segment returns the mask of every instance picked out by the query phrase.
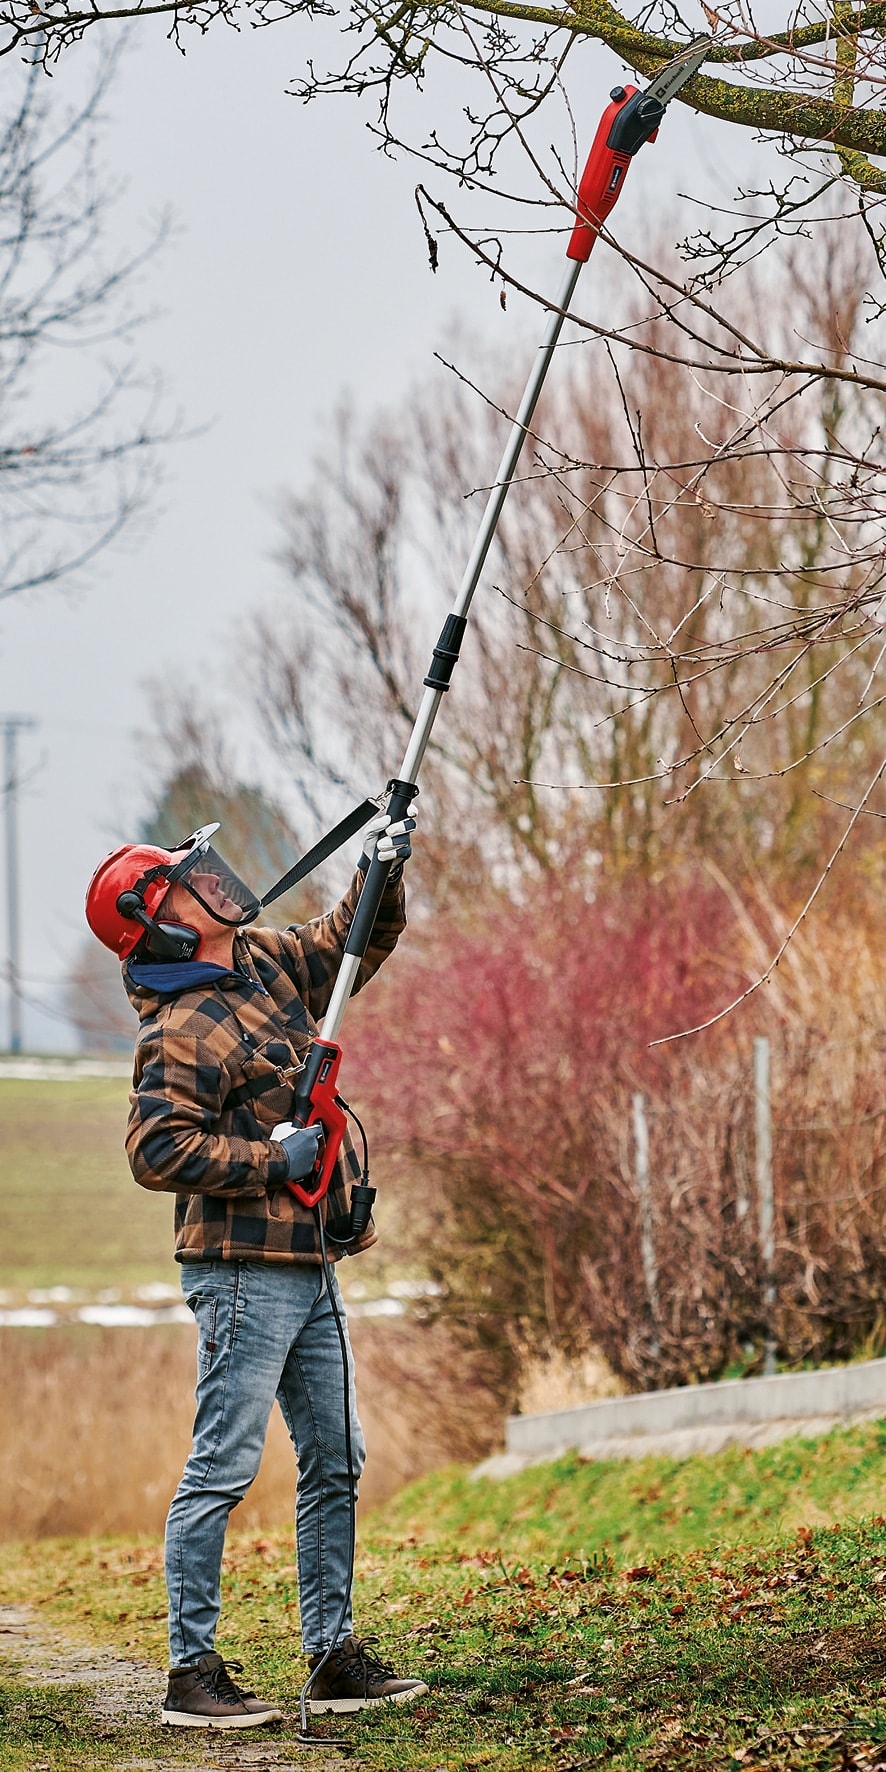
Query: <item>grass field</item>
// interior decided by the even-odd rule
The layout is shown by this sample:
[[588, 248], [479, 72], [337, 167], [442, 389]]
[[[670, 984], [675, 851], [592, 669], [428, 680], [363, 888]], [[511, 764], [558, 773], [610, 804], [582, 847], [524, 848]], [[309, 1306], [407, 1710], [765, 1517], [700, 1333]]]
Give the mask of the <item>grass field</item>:
[[[564, 1460], [491, 1486], [453, 1470], [425, 1479], [364, 1524], [356, 1587], [360, 1627], [379, 1630], [400, 1665], [424, 1676], [431, 1691], [418, 1705], [348, 1720], [349, 1764], [373, 1772], [454, 1772], [592, 1768], [771, 1769], [776, 1772], [871, 1772], [886, 1766], [886, 1519], [866, 1511], [878, 1487], [883, 1451], [879, 1426], [865, 1426], [816, 1441], [674, 1464], [661, 1459], [609, 1467]], [[234, 1537], [227, 1559], [222, 1649], [243, 1659], [257, 1688], [281, 1700], [288, 1717], [259, 1761], [255, 1735], [221, 1750], [141, 1725], [96, 1726], [83, 1691], [23, 1686], [7, 1675], [3, 1772], [161, 1765], [217, 1766], [286, 1765], [298, 1760], [293, 1709], [304, 1670], [297, 1649], [296, 1585], [289, 1534]], [[0, 1602], [28, 1603], [63, 1630], [163, 1664], [163, 1600], [159, 1545], [143, 1540], [0, 1548]]]
[[21, 1303], [34, 1290], [63, 1286], [95, 1297], [112, 1289], [128, 1300], [139, 1286], [154, 1282], [177, 1283], [177, 1270], [172, 1257], [172, 1202], [138, 1189], [132, 1182], [122, 1145], [128, 1105], [128, 1088], [125, 1079], [82, 1079], [57, 1083], [4, 1079], [0, 1083], [0, 1287], [10, 1302]]
[[[128, 1107], [128, 1082], [122, 1078], [79, 1079], [62, 1082], [0, 1080], [0, 1295], [6, 1304], [21, 1305], [34, 1293], [62, 1287], [91, 1300], [112, 1294], [126, 1303], [140, 1288], [161, 1283], [178, 1290], [179, 1269], [173, 1258], [173, 1198], [151, 1193], [134, 1185], [122, 1145]], [[383, 1233], [381, 1243], [354, 1263], [344, 1263], [339, 1274], [347, 1297], [379, 1296], [400, 1272], [390, 1259], [397, 1242], [390, 1222], [392, 1208], [382, 1186], [377, 1216]]]
[[[132, 1300], [143, 1287], [165, 1285], [177, 1298], [179, 1269], [172, 1256], [172, 1198], [140, 1190], [131, 1179], [122, 1144], [129, 1096], [125, 1078], [20, 1082], [0, 1077], [0, 1303], [16, 1307], [64, 1290], [69, 1304], [52, 1301], [61, 1323], [45, 1330], [0, 1325], [0, 1538], [160, 1528], [190, 1442], [196, 1334], [192, 1324], [99, 1328], [68, 1320], [84, 1300]], [[454, 1365], [443, 1327], [424, 1331], [409, 1319], [354, 1318], [352, 1332], [370, 1460], [364, 1484], [365, 1501], [382, 1500], [404, 1482], [447, 1458], [481, 1456], [500, 1429], [494, 1413], [475, 1426], [459, 1388], [440, 1377]], [[288, 1520], [292, 1509], [293, 1457], [281, 1419], [275, 1410], [262, 1470], [240, 1513], [254, 1529]], [[398, 1239], [385, 1224], [386, 1204], [380, 1214], [383, 1239], [377, 1248], [339, 1270], [343, 1291], [351, 1301], [377, 1297], [399, 1276], [390, 1261]]]
[[409, 1539], [443, 1535], [474, 1553], [493, 1540], [505, 1543], [513, 1535], [523, 1555], [559, 1561], [573, 1556], [588, 1562], [604, 1552], [636, 1563], [650, 1556], [745, 1544], [775, 1537], [790, 1538], [801, 1529], [877, 1516], [886, 1505], [886, 1420], [812, 1439], [790, 1439], [758, 1452], [732, 1445], [714, 1457], [676, 1461], [659, 1457], [604, 1465], [573, 1457], [532, 1468], [501, 1483], [477, 1485], [468, 1472], [451, 1474], [442, 1488], [436, 1475], [415, 1484], [394, 1503], [396, 1532]]

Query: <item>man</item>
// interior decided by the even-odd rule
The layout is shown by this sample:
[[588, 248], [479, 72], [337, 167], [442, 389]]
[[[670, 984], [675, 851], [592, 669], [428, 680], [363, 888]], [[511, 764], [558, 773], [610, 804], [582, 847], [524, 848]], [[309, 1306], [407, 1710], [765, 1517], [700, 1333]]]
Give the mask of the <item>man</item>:
[[[292, 1126], [293, 1081], [326, 1009], [373, 846], [391, 868], [373, 936], [356, 981], [359, 990], [393, 949], [406, 921], [402, 873], [414, 820], [372, 822], [357, 871], [342, 901], [329, 914], [285, 931], [249, 927], [262, 906], [211, 844], [217, 825], [199, 831], [173, 851], [129, 844], [99, 866], [87, 892], [86, 915], [93, 932], [122, 959], [124, 986], [140, 1018], [126, 1147], [134, 1179], [143, 1187], [175, 1194], [176, 1259], [182, 1264], [182, 1289], [199, 1327], [194, 1443], [166, 1522], [166, 1557], [171, 1667], [161, 1721], [177, 1727], [240, 1728], [276, 1721], [281, 1712], [236, 1683], [214, 1645], [220, 1605], [220, 1569], [228, 1516], [257, 1474], [273, 1399], [279, 1402], [297, 1454], [296, 1541], [303, 1645], [312, 1673], [310, 1709], [347, 1712], [388, 1700], [405, 1702], [428, 1690], [419, 1680], [401, 1679], [354, 1634], [350, 1603], [355, 1492], [366, 1453], [354, 1399], [353, 1370], [341, 1297], [332, 1269], [323, 1271], [318, 1217], [343, 1237], [352, 1187], [361, 1175], [350, 1139], [345, 1138], [322, 1206], [311, 1212], [289, 1186], [312, 1176], [322, 1143], [319, 1128]], [[371, 1219], [354, 1252], [377, 1240]], [[329, 1241], [330, 1262], [346, 1251]]]

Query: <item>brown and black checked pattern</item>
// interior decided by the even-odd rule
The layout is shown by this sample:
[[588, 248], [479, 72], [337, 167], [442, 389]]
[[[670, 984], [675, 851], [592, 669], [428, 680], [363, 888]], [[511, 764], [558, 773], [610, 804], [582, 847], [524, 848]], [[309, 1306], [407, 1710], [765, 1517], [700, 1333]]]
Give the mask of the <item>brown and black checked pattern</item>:
[[[319, 1242], [313, 1217], [283, 1185], [287, 1168], [285, 1152], [268, 1137], [273, 1125], [292, 1114], [292, 1079], [284, 1074], [301, 1061], [328, 1003], [363, 879], [359, 869], [340, 904], [326, 916], [284, 932], [259, 927], [234, 936], [235, 971], [166, 998], [130, 980], [124, 965], [124, 984], [142, 1022], [137, 1040], [126, 1148], [134, 1179], [146, 1189], [175, 1193], [175, 1251], [177, 1260], [240, 1259], [274, 1263], [319, 1262]], [[390, 881], [355, 988], [360, 990], [392, 950], [406, 922], [402, 880]], [[347, 1135], [324, 1206], [332, 1218], [349, 1209], [351, 1183], [359, 1177], [359, 1163]], [[368, 1248], [377, 1238], [372, 1223], [357, 1248]]]

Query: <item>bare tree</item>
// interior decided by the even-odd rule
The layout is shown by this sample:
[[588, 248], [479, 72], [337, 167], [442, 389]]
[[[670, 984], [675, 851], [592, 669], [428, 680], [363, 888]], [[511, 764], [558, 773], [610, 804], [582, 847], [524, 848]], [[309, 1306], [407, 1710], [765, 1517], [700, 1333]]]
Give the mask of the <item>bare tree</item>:
[[[693, 34], [698, 23], [670, 0], [658, 0], [630, 15], [607, 3], [578, 8], [516, 0], [475, 0], [439, 8], [422, 0], [404, 0], [380, 9], [368, 0], [357, 0], [345, 12], [328, 0], [131, 0], [112, 7], [37, 6], [34, 0], [0, 0], [0, 53], [19, 52], [48, 67], [94, 25], [157, 16], [169, 19], [169, 36], [183, 50], [188, 30], [202, 36], [216, 22], [261, 28], [299, 18], [340, 20], [345, 46], [324, 71], [312, 58], [289, 90], [306, 101], [323, 93], [378, 96], [377, 133], [385, 148], [402, 148], [458, 179], [461, 188], [508, 195], [525, 210], [526, 224], [548, 230], [569, 224], [579, 166], [568, 81], [571, 53], [585, 41], [603, 43], [642, 76], [654, 75]], [[792, 164], [784, 182], [741, 192], [738, 217], [703, 229], [686, 245], [699, 279], [716, 281], [778, 234], [806, 232], [822, 195], [839, 204], [841, 188], [860, 211], [881, 254], [880, 200], [886, 192], [886, 171], [874, 162], [886, 153], [886, 113], [879, 103], [886, 79], [880, 4], [802, 4], [785, 12], [779, 29], [762, 31], [741, 0], [702, 7], [714, 36], [705, 71], [696, 75], [677, 100], [705, 114], [769, 137]], [[457, 68], [463, 100], [451, 140], [432, 86], [434, 70]], [[416, 129], [410, 110], [403, 131], [395, 98], [400, 88], [419, 90], [431, 119]], [[559, 147], [550, 148], [549, 113], [559, 100], [564, 112]]]
[[63, 997], [65, 1019], [76, 1032], [81, 1049], [88, 1054], [111, 1055], [128, 1058], [131, 1054], [136, 1024], [135, 1016], [121, 986], [120, 967], [115, 957], [90, 935], [79, 944], [65, 982]]
[[[727, 871], [764, 866], [805, 881], [823, 866], [846, 818], [834, 801], [856, 803], [885, 752], [883, 479], [878, 402], [859, 382], [819, 381], [788, 370], [757, 382], [714, 367], [688, 373], [660, 342], [666, 323], [638, 309], [630, 352], [601, 341], [570, 357], [568, 391], [555, 373], [490, 558], [489, 587], [475, 602], [463, 658], [428, 755], [422, 825], [439, 891], [447, 893], [452, 872], [482, 881], [492, 862], [501, 885], [581, 854], [606, 865], [654, 870], [681, 851], [703, 852]], [[487, 484], [502, 417], [459, 380], [414, 397], [397, 417], [360, 434], [344, 417], [311, 487], [288, 505], [285, 555], [292, 590], [256, 624], [254, 721], [298, 784], [306, 814], [330, 823], [344, 798], [381, 786], [402, 753], [431, 642], [458, 581], [477, 521], [469, 489]], [[851, 251], [810, 267], [789, 263], [767, 302], [771, 324], [821, 330], [835, 368], [850, 361], [861, 329], [862, 280]], [[448, 844], [454, 818], [477, 835], [473, 855]]]
[[[33, 7], [33, 0], [0, 0], [0, 45], [50, 67], [66, 47], [81, 40], [95, 23], [159, 16], [168, 18], [171, 38], [183, 49], [189, 28], [202, 35], [217, 22], [261, 28], [299, 18], [341, 21], [345, 47], [337, 58], [330, 23], [317, 50], [332, 55], [326, 71], [313, 59], [289, 90], [306, 101], [328, 92], [378, 97], [377, 138], [386, 150], [403, 149], [456, 182], [458, 210], [419, 186], [418, 198], [433, 265], [443, 241], [458, 240], [501, 287], [523, 286], [511, 236], [519, 232], [564, 233], [572, 227], [584, 143], [579, 144], [570, 85], [573, 67], [587, 86], [587, 68], [575, 52], [586, 39], [606, 45], [642, 76], [654, 74], [693, 33], [696, 22], [667, 0], [629, 15], [610, 5], [552, 7], [529, 0], [476, 0], [443, 8], [412, 0], [381, 8], [359, 0], [343, 14], [328, 0], [127, 0], [114, 8]], [[880, 103], [886, 77], [880, 4], [820, 8], [804, 0], [771, 31], [762, 31], [740, 0], [726, 0], [721, 7], [702, 5], [713, 36], [706, 66], [683, 90], [677, 102], [769, 138], [788, 158], [788, 172], [757, 189], [743, 189], [718, 213], [690, 167], [688, 199], [703, 205], [702, 225], [682, 241], [682, 262], [650, 265], [622, 250], [647, 304], [642, 326], [634, 309], [628, 322], [577, 320], [590, 334], [632, 351], [661, 353], [695, 374], [712, 372], [748, 383], [741, 422], [759, 430], [812, 382], [884, 395], [886, 379], [874, 353], [832, 342], [830, 318], [810, 333], [774, 325], [765, 305], [719, 287], [738, 270], [760, 265], [763, 251], [785, 241], [800, 243], [797, 266], [811, 236], [819, 236], [823, 256], [841, 231], [864, 234], [866, 298], [875, 313], [886, 252], [880, 211], [886, 191], [886, 172], [875, 161], [886, 152], [886, 114]], [[877, 474], [862, 451], [854, 495], [870, 491]], [[422, 96], [418, 107], [397, 102], [411, 88]], [[457, 112], [452, 107], [451, 70], [457, 71]], [[446, 90], [434, 77], [447, 70]]]
[[[65, 115], [34, 64], [13, 81], [0, 128], [0, 537], [0, 598], [66, 578], [87, 564], [128, 525], [143, 504], [156, 476], [156, 447], [165, 434], [158, 419], [160, 387], [134, 360], [132, 338], [142, 319], [133, 301], [139, 270], [161, 242], [167, 228], [162, 223], [140, 253], [110, 258], [104, 241], [114, 194], [98, 170], [102, 106], [110, 86], [118, 51], [104, 57], [83, 103]], [[77, 392], [66, 393], [62, 371], [77, 356]]]
[[[696, 25], [672, 3], [642, 8], [634, 19], [610, 5], [576, 9], [534, 4], [531, 0], [477, 0], [443, 9], [418, 0], [381, 9], [360, 0], [346, 15], [351, 41], [344, 64], [324, 78], [311, 71], [302, 88], [306, 94], [328, 89], [357, 93], [376, 87], [381, 94], [383, 124], [388, 125], [391, 96], [399, 83], [422, 84], [435, 57], [453, 59], [484, 79], [491, 102], [488, 116], [471, 115], [472, 149], [461, 161], [463, 171], [481, 178], [489, 172], [505, 138], [518, 132], [558, 83], [568, 50], [585, 38], [602, 42], [646, 75], [670, 58]], [[709, 60], [719, 73], [697, 76], [682, 98], [696, 110], [795, 142], [821, 142], [834, 149], [847, 174], [861, 186], [882, 192], [884, 179], [866, 160], [886, 152], [883, 114], [871, 104], [884, 85], [881, 6], [839, 4], [826, 11], [807, 6], [785, 12], [784, 29], [761, 32], [739, 0], [728, 0], [718, 9], [704, 8], [717, 39]], [[48, 63], [102, 20], [168, 17], [171, 37], [180, 45], [188, 26], [202, 34], [217, 20], [236, 25], [242, 18], [256, 29], [300, 16], [339, 16], [334, 5], [305, 0], [136, 0], [106, 8], [32, 4], [32, 0], [3, 0], [0, 13], [3, 52], [25, 51]], [[436, 141], [430, 151], [445, 152]]]

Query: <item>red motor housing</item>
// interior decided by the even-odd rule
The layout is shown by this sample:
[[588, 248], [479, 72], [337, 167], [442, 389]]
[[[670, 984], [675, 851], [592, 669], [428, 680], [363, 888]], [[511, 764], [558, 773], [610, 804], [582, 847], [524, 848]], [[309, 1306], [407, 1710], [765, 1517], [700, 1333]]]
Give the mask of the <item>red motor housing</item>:
[[340, 1046], [335, 1042], [317, 1037], [313, 1044], [304, 1065], [296, 1092], [293, 1119], [299, 1125], [321, 1124], [325, 1137], [311, 1176], [285, 1183], [292, 1194], [306, 1207], [312, 1208], [326, 1195], [342, 1143], [347, 1124], [347, 1117], [337, 1098], [336, 1087], [342, 1054]]

